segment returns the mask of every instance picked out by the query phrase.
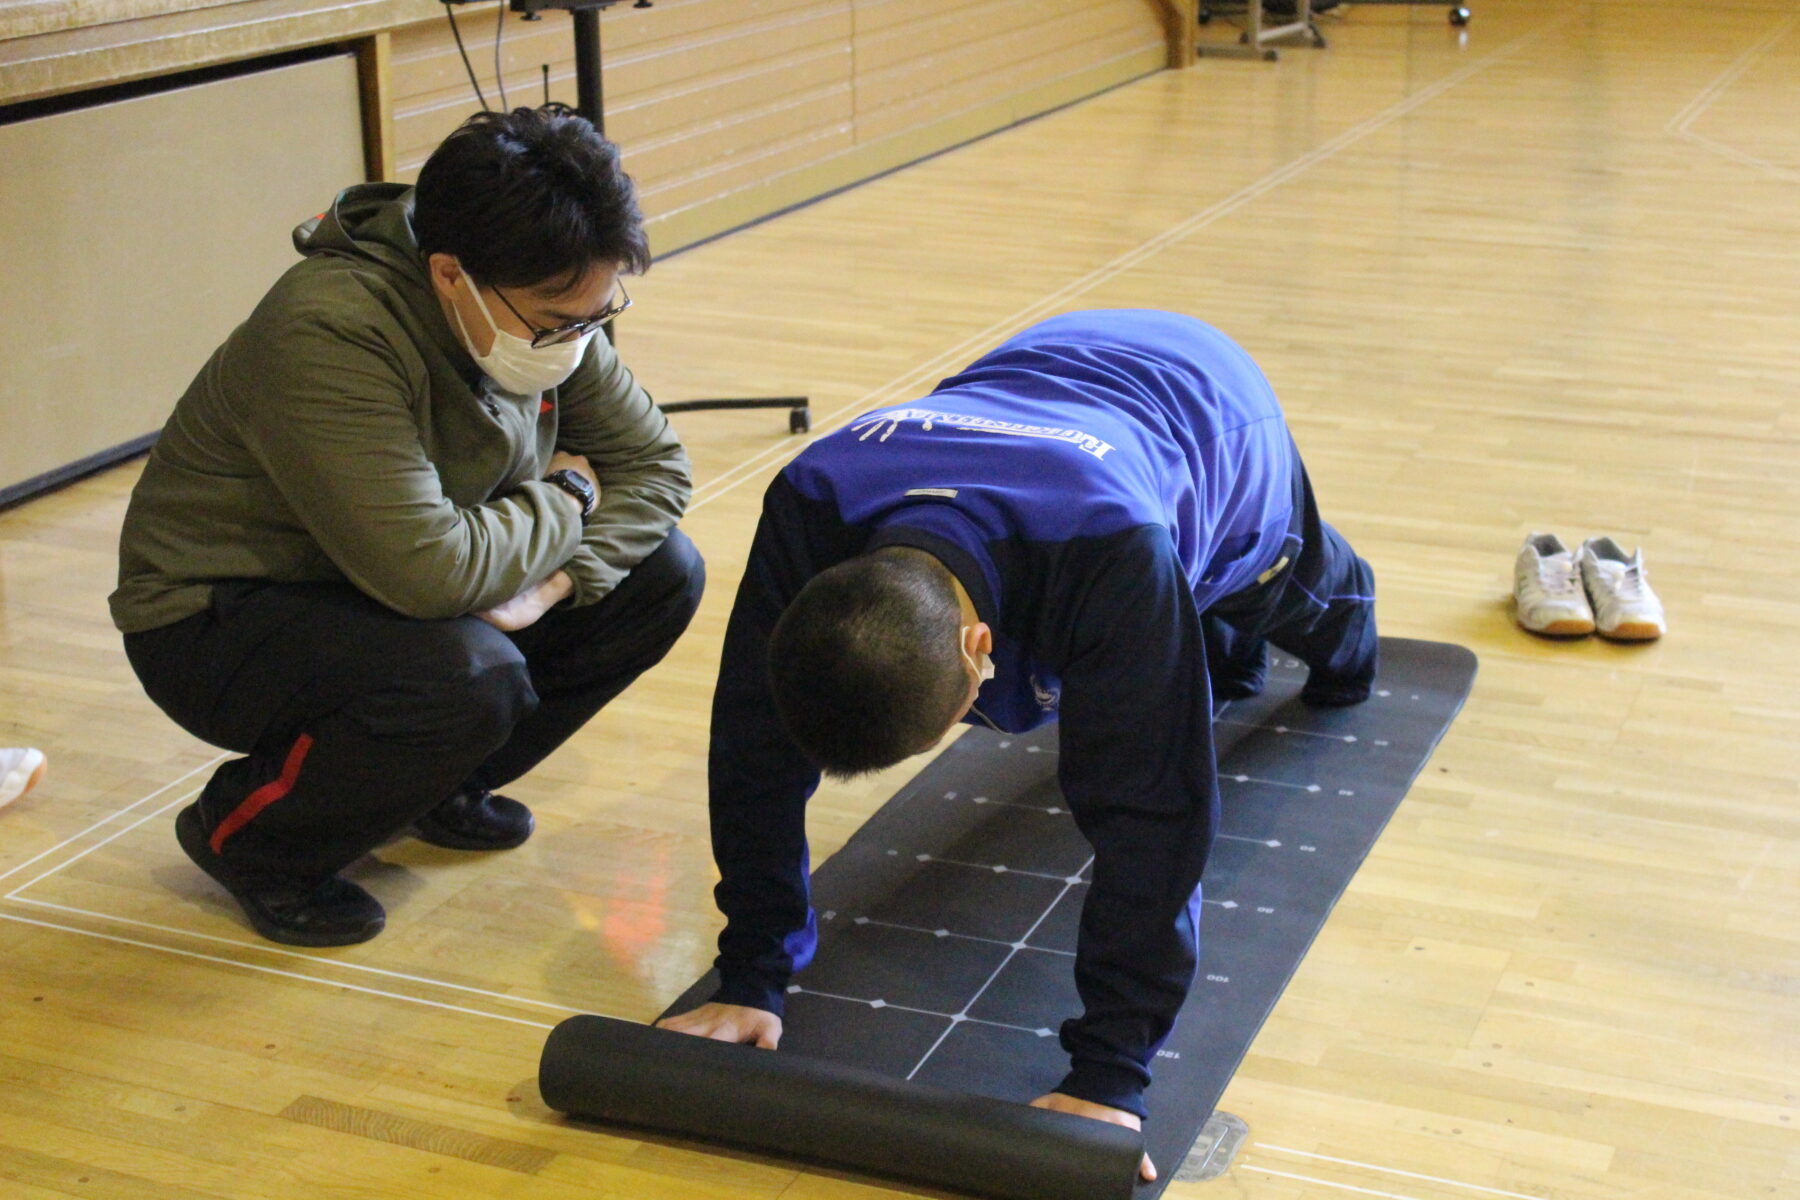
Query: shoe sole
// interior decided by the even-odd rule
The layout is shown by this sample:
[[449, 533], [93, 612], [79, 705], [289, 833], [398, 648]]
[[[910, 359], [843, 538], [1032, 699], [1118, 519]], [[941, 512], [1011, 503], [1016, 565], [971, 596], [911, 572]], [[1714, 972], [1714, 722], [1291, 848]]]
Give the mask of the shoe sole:
[[419, 840], [438, 847], [461, 851], [497, 851], [514, 849], [524, 844], [535, 831], [535, 817], [521, 836], [504, 842], [486, 841], [462, 837], [448, 831], [417, 824], [412, 829], [413, 836]]
[[451, 834], [431, 833], [415, 828], [412, 835], [417, 839], [430, 845], [452, 850], [478, 852], [511, 850], [523, 845], [530, 838], [530, 833], [515, 840], [501, 843], [463, 839]]
[[385, 917], [368, 927], [345, 934], [310, 934], [293, 931], [269, 921], [242, 900], [222, 869], [216, 853], [212, 851], [195, 806], [189, 805], [176, 818], [177, 842], [193, 863], [223, 888], [239, 906], [245, 917], [260, 936], [275, 943], [313, 948], [323, 948], [359, 944], [372, 939], [385, 929]]
[[1611, 630], [1600, 631], [1602, 637], [1617, 641], [1650, 641], [1659, 639], [1663, 632], [1658, 626], [1651, 624], [1626, 622]]
[[1590, 635], [1597, 630], [1593, 621], [1577, 619], [1561, 619], [1549, 623], [1541, 627], [1534, 627], [1518, 621], [1521, 629], [1534, 634], [1553, 637], [1574, 637]]

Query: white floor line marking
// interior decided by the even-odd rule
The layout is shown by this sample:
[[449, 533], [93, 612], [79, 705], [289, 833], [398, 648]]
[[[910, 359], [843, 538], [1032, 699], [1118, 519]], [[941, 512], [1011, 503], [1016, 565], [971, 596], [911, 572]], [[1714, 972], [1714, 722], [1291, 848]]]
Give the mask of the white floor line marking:
[[1256, 1143], [1254, 1149], [1282, 1153], [1442, 1184], [1463, 1188], [1488, 1194], [1506, 1197], [1516, 1200], [1544, 1200], [1540, 1196], [1510, 1191], [1424, 1174], [1301, 1150], [1264, 1143]]
[[1769, 172], [1785, 179], [1800, 181], [1800, 172], [1768, 161], [1694, 131], [1690, 127], [1702, 114], [1712, 107], [1749, 67], [1800, 23], [1800, 14], [1795, 14], [1780, 22], [1762, 38], [1738, 57], [1691, 101], [1673, 116], [1665, 127], [1667, 132], [1695, 143], [1740, 163]]
[[196, 796], [201, 789], [196, 789], [178, 797], [58, 864], [16, 888], [4, 898], [11, 900], [20, 900], [22, 893], [44, 879], [72, 865], [81, 859], [165, 813], [170, 809]]
[[1038, 1036], [1049, 1036], [1053, 1031], [1031, 1028], [1000, 1022], [970, 1017], [965, 1014], [953, 1014], [907, 1006], [878, 999], [874, 1000], [820, 991], [792, 984], [787, 990], [792, 994], [802, 994], [862, 1005], [877, 1009], [889, 1009], [948, 1020], [953, 1028], [960, 1023], [976, 1024], [1028, 1033]]
[[111, 814], [69, 838], [0, 874], [0, 882], [64, 848], [166, 791], [181, 784], [195, 775], [221, 762], [230, 755], [223, 753], [157, 789], [129, 805]]
[[1698, 95], [1672, 117], [1665, 127], [1669, 133], [1680, 133], [1689, 128], [1694, 121], [1715, 103], [1724, 93], [1749, 67], [1753, 62], [1783, 37], [1800, 21], [1800, 14], [1795, 14], [1781, 21], [1762, 38], [1742, 53], [1718, 76], [1706, 85]]
[[1525, 34], [1355, 125], [1343, 133], [1153, 237], [1018, 312], [991, 325], [908, 372], [815, 419], [815, 430], [808, 436], [773, 444], [696, 489], [687, 511], [691, 513], [736, 488], [765, 461], [789, 458], [854, 418], [883, 405], [881, 398], [916, 388], [947, 369], [963, 366], [963, 357], [972, 347], [987, 347], [1058, 309], [1067, 301], [1089, 291], [1195, 233], [1427, 103], [1481, 71], [1512, 56], [1574, 20], [1573, 11]]
[[937, 929], [884, 921], [867, 917], [857, 917], [851, 922], [856, 925], [867, 925], [925, 934], [940, 938], [947, 937], [1046, 953], [1071, 957], [1075, 957], [1073, 952], [1030, 946], [1020, 942], [960, 933], [946, 929]]
[[[1019, 951], [1011, 948], [1005, 958], [965, 1005], [960, 1016], [967, 1020], [967, 1013], [998, 977]], [[1067, 895], [1074, 883], [1068, 882], [1041, 915], [1021, 937], [1020, 942], [1027, 942], [1055, 908]], [[908, 1074], [905, 1079], [911, 1081], [948, 1036], [958, 1023], [954, 1018], [951, 1023]], [[1091, 856], [1077, 873], [1077, 877], [1093, 864], [1094, 860]]]
[[[1002, 807], [1020, 809], [1053, 815], [1063, 814], [1066, 810], [1059, 806], [1034, 805], [994, 800], [984, 794], [966, 798], [966, 802], [981, 806]], [[958, 793], [950, 792], [943, 795], [944, 800], [956, 800], [960, 798]], [[1028, 747], [1028, 750], [1035, 750], [1035, 747]]]
[[1245, 1162], [1241, 1165], [1247, 1169], [1286, 1179], [1321, 1185], [1326, 1187], [1379, 1198], [1383, 1200], [1418, 1200], [1418, 1198], [1392, 1192], [1350, 1185], [1282, 1171], [1255, 1163]]
[[1679, 136], [1747, 166], [1759, 169], [1787, 180], [1800, 181], [1800, 170], [1791, 169], [1769, 161], [1690, 130], [1683, 130]]
[[[23, 893], [51, 875], [63, 870], [86, 856], [160, 816], [198, 793], [196, 789], [176, 798], [16, 888], [3, 898], [9, 901], [144, 929], [184, 936], [231, 946], [315, 962], [324, 962], [334, 966], [470, 993], [560, 1012], [577, 1013], [583, 1010], [482, 989], [425, 976], [417, 976], [367, 965], [301, 953], [272, 945], [255, 945], [224, 937], [26, 897]], [[165, 787], [137, 802], [133, 807], [165, 791]], [[191, 772], [176, 783], [191, 777]]]
[[1222, 781], [1228, 781], [1240, 783], [1257, 783], [1316, 794], [1323, 790], [1321, 785], [1315, 784], [1304, 785], [1235, 773], [1222, 773], [1217, 777]]
[[927, 854], [918, 854], [913, 857], [920, 862], [938, 863], [991, 872], [997, 874], [1009, 874], [1060, 881], [1069, 884], [1087, 882], [1078, 878], [1080, 871], [1074, 876], [1060, 875], [1014, 868], [999, 864], [976, 863], [949, 859]]
[[1277, 839], [1254, 838], [1240, 835], [1233, 835], [1220, 833], [1214, 836], [1219, 839], [1240, 841], [1258, 845], [1273, 849], [1281, 847], [1282, 843]]
[[422, 976], [291, 950], [272, 944], [247, 943], [241, 940], [25, 897], [8, 896], [14, 902], [137, 928], [182, 936], [247, 950], [293, 958], [308, 962], [364, 972], [395, 979], [469, 993], [562, 1013], [576, 1014], [588, 1011], [522, 996], [482, 989], [429, 976]]
[[1337, 735], [1297, 729], [1284, 725], [1270, 725], [1253, 722], [1245, 722], [1223, 719], [1215, 716], [1215, 724], [1233, 725], [1244, 728], [1267, 729], [1282, 735], [1290, 734], [1317, 738], [1349, 744], [1355, 743], [1359, 740], [1356, 735]]
[[387, 991], [249, 963], [236, 959], [204, 954], [149, 942], [0, 912], [0, 919], [79, 935], [217, 964], [361, 993], [546, 1030], [554, 1029], [554, 1025]]

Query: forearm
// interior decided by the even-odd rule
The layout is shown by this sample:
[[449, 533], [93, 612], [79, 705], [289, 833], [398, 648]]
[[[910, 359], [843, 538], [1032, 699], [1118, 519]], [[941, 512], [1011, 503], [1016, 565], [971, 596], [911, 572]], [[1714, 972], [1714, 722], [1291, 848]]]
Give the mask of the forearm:
[[577, 542], [581, 520], [557, 491], [535, 489], [477, 507], [411, 521], [397, 515], [387, 523], [370, 525], [365, 517], [344, 513], [346, 525], [333, 530], [324, 520], [308, 526], [325, 551], [358, 588], [396, 612], [417, 619], [444, 619], [481, 611], [509, 601], [555, 573]]
[[1195, 978], [1199, 952], [1200, 878], [1210, 846], [1212, 827], [1208, 804], [1198, 803], [1186, 814], [1173, 816], [1126, 810], [1077, 810], [1077, 820], [1095, 848], [1093, 882], [1083, 908], [1075, 972], [1084, 1012], [1062, 1027], [1062, 1041], [1073, 1067], [1057, 1091], [1145, 1116], [1142, 1094], [1150, 1079], [1153, 1058], [1170, 1033]]
[[677, 449], [676, 457], [652, 470], [640, 470], [621, 477], [618, 473], [601, 470], [600, 502], [583, 532], [580, 546], [564, 566], [575, 583], [572, 606], [591, 604], [605, 597], [640, 563], [661, 546], [684, 513], [692, 491], [686, 455]]
[[775, 710], [766, 658], [769, 635], [789, 592], [775, 567], [775, 530], [766, 520], [760, 527], [728, 625], [713, 705], [709, 771], [710, 815], [713, 851], [720, 875], [714, 898], [726, 919], [717, 962], [724, 984], [717, 999], [781, 1012], [782, 992], [792, 974], [810, 962], [817, 935], [810, 899], [805, 807], [821, 775], [786, 735]]
[[1089, 567], [1090, 586], [1072, 623], [1075, 653], [1064, 671], [1060, 783], [1078, 824], [1094, 849], [1093, 875], [1077, 948], [1076, 981], [1085, 1011], [1062, 1030], [1074, 1067], [1061, 1092], [1139, 1114], [1154, 1055], [1172, 1028], [1195, 975], [1198, 951], [1199, 883], [1216, 825], [1217, 802], [1210, 695], [1198, 610], [1165, 530], [1143, 529], [1118, 542]]
[[[723, 983], [716, 1000], [781, 1012], [783, 992], [791, 976], [811, 961], [817, 926], [810, 904], [808, 850], [805, 832], [805, 806], [819, 776], [788, 744], [775, 725], [772, 708], [748, 700], [728, 683], [723, 670], [714, 713], [714, 737], [709, 774], [712, 842], [720, 879], [713, 894], [726, 923], [719, 937], [718, 965]], [[728, 636], [727, 669], [735, 657]]]

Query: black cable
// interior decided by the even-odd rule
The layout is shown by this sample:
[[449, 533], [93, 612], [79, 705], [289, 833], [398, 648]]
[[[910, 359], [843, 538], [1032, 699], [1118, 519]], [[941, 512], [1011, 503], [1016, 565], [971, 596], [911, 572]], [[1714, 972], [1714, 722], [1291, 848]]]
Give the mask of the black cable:
[[502, 111], [508, 111], [508, 105], [501, 62], [501, 42], [507, 8], [507, 4], [503, 1], [496, 8], [496, 23], [494, 43], [494, 66]]
[[452, 0], [444, 0], [444, 5], [458, 50], [472, 86], [484, 111], [491, 111], [477, 80], [464, 45], [454, 13]]

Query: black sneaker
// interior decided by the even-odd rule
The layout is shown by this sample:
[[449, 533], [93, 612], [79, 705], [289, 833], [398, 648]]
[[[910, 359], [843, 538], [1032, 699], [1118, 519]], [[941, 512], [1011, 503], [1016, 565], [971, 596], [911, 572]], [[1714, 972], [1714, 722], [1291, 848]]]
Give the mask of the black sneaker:
[[430, 844], [457, 850], [502, 850], [514, 848], [524, 843], [534, 831], [534, 819], [529, 809], [516, 800], [481, 789], [463, 790], [415, 822], [414, 831], [418, 838]]
[[1223, 664], [1219, 670], [1210, 676], [1210, 689], [1215, 704], [1231, 701], [1254, 698], [1264, 690], [1266, 679], [1266, 666], [1260, 662]]
[[332, 874], [318, 880], [281, 878], [236, 869], [211, 847], [197, 803], [184, 808], [176, 819], [176, 837], [189, 858], [233, 896], [259, 935], [277, 943], [311, 947], [352, 945], [370, 940], [384, 930], [385, 913], [380, 903], [360, 886]]
[[1311, 675], [1301, 690], [1301, 701], [1309, 706], [1326, 708], [1346, 707], [1362, 703], [1368, 699], [1372, 691], [1372, 683], [1365, 680], [1338, 681]]

